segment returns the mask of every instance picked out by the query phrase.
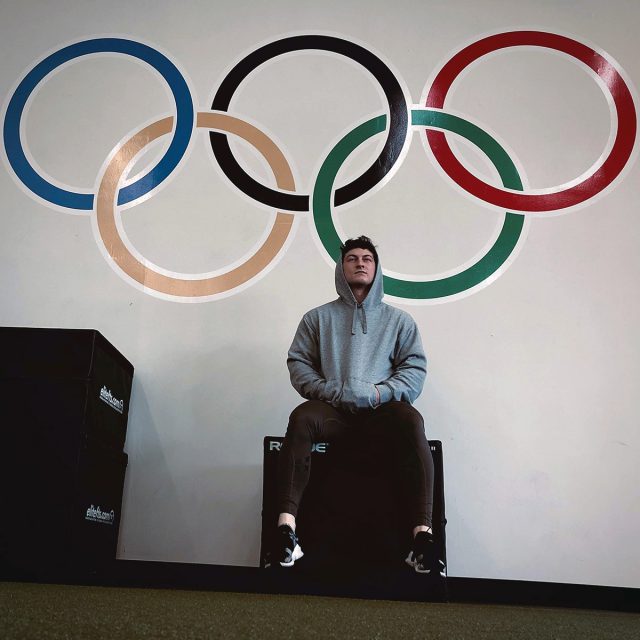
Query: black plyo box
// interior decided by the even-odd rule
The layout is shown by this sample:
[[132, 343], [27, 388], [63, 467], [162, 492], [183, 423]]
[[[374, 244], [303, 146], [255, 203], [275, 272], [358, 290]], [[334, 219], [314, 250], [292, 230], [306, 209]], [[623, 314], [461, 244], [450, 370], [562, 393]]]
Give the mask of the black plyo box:
[[[311, 569], [378, 564], [391, 567], [401, 564], [411, 545], [411, 530], [414, 524], [408, 521], [406, 497], [394, 467], [386, 464], [388, 455], [383, 442], [370, 441], [354, 449], [353, 445], [339, 454], [332, 450], [331, 442], [314, 445], [311, 458], [311, 477], [300, 506], [297, 521], [297, 530], [305, 556], [296, 566], [304, 564]], [[268, 436], [264, 438], [263, 494], [260, 566], [265, 567], [278, 516], [276, 503], [278, 455], [284, 437]], [[433, 529], [435, 542], [439, 549], [440, 557], [446, 561], [446, 527], [442, 442], [430, 439], [429, 443], [434, 463]]]
[[3, 518], [0, 527], [0, 568], [3, 572], [31, 577], [63, 577], [67, 575], [84, 575], [105, 568], [115, 560], [121, 512], [123, 485], [128, 458], [126, 454], [103, 446], [96, 445], [82, 447], [65, 461], [51, 454], [46, 448], [36, 446], [20, 458], [8, 459], [2, 454], [0, 502]]
[[87, 572], [115, 559], [127, 456], [122, 450], [125, 441], [133, 372], [133, 366], [96, 330], [21, 328], [0, 327], [0, 553], [0, 564], [4, 569], [23, 571], [36, 576], [60, 576], [67, 570]]
[[2, 424], [0, 439], [12, 439], [11, 433], [22, 432], [17, 438], [46, 443], [63, 456], [82, 445], [85, 439], [92, 439], [122, 451], [125, 441], [133, 372], [133, 365], [121, 354], [96, 330], [0, 327], [0, 413]]

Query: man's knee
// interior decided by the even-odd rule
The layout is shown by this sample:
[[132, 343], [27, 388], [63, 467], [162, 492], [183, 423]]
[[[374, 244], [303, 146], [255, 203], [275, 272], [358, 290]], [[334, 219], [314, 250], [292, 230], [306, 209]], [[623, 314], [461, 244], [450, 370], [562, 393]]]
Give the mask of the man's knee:
[[325, 403], [317, 400], [308, 400], [299, 405], [290, 413], [289, 424], [296, 423], [294, 424], [306, 423], [317, 420], [322, 413], [325, 407]]
[[388, 412], [388, 428], [398, 434], [410, 439], [414, 442], [426, 438], [423, 418], [419, 411], [409, 404], [404, 402], [393, 401], [389, 403]]
[[297, 406], [290, 415], [287, 430], [287, 438], [303, 439], [311, 441], [314, 430], [314, 426], [317, 422], [322, 414], [325, 403], [315, 400], [309, 400]]

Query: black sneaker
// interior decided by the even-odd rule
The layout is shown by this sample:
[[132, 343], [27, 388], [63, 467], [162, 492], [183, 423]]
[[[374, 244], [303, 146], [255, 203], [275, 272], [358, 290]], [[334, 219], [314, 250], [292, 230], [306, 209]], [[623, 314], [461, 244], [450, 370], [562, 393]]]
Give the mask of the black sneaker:
[[297, 536], [290, 526], [286, 525], [279, 525], [274, 548], [273, 557], [274, 561], [279, 563], [281, 567], [292, 567], [296, 561], [303, 557], [303, 552], [299, 544]]
[[414, 539], [413, 548], [409, 553], [405, 561], [409, 566], [413, 567], [416, 572], [426, 574], [439, 575], [446, 578], [446, 566], [444, 561], [438, 557], [432, 534], [422, 531], [417, 533]]

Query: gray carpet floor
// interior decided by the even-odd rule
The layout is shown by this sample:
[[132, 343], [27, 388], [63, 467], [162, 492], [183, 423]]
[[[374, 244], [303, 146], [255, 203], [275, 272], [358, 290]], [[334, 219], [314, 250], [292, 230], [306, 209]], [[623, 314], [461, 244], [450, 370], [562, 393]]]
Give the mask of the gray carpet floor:
[[640, 614], [590, 610], [485, 605], [400, 602], [305, 596], [269, 595], [199, 591], [120, 588], [0, 582], [0, 639], [60, 639], [79, 638], [116, 640], [120, 638], [198, 638], [279, 639], [322, 638], [357, 639], [397, 638], [404, 640], [456, 639], [463, 640], [502, 639], [560, 639], [579, 638], [640, 640]]

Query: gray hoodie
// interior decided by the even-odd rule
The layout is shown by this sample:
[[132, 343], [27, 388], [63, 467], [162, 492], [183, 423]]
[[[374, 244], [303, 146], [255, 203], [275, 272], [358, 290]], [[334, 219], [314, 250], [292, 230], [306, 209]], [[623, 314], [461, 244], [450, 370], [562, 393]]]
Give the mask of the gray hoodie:
[[345, 278], [341, 261], [336, 264], [335, 281], [339, 299], [311, 310], [303, 316], [289, 351], [287, 362], [293, 387], [305, 398], [324, 401], [336, 407], [353, 412], [377, 407], [376, 386], [382, 403], [394, 400], [413, 403], [422, 390], [426, 374], [426, 360], [417, 326], [409, 314], [383, 302], [383, 279], [379, 263], [368, 295], [362, 303], [358, 304]]

